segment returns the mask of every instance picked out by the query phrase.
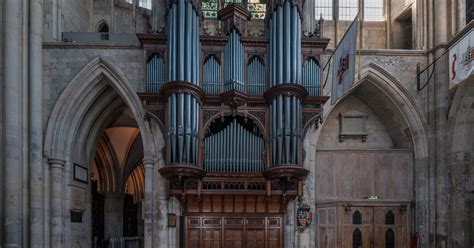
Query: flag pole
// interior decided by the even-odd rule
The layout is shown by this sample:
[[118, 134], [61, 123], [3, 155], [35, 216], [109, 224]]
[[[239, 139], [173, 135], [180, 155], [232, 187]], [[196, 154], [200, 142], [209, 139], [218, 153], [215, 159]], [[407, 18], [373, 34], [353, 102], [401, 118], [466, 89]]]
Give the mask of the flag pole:
[[357, 33], [360, 35], [358, 40], [360, 44], [359, 50], [356, 45], [356, 49], [358, 56], [358, 80], [362, 79], [361, 78], [361, 50], [360, 48], [362, 48], [362, 35], [364, 35], [360, 32], [359, 32], [361, 29], [361, 25], [360, 10], [359, 13], [357, 15], [358, 26], [357, 27]]

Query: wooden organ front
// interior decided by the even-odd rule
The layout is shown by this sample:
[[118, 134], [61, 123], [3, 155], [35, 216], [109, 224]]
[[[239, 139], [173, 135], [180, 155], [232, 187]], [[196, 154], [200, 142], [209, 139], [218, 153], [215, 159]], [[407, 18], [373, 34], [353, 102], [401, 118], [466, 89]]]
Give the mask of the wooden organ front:
[[[186, 217], [187, 247], [213, 247], [230, 246], [226, 240], [233, 240], [234, 247], [283, 247], [283, 215], [288, 201], [302, 195], [303, 181], [308, 172], [303, 166], [304, 154], [302, 141], [306, 128], [319, 124], [322, 107], [329, 97], [321, 96], [320, 76], [322, 72], [319, 62], [320, 56], [330, 40], [318, 36], [308, 37], [301, 32], [303, 1], [267, 1], [267, 14], [262, 26], [267, 30], [260, 35], [255, 35], [248, 30], [251, 14], [241, 4], [228, 4], [218, 12], [219, 20], [214, 20], [218, 28], [217, 34], [209, 35], [204, 30], [200, 1], [180, 0], [169, 0], [166, 33], [137, 34], [147, 55], [146, 92], [140, 93], [149, 117], [157, 120], [165, 131], [166, 145], [164, 152], [166, 163], [159, 173], [168, 180], [168, 193], [181, 201]], [[231, 234], [225, 230], [234, 230]]]

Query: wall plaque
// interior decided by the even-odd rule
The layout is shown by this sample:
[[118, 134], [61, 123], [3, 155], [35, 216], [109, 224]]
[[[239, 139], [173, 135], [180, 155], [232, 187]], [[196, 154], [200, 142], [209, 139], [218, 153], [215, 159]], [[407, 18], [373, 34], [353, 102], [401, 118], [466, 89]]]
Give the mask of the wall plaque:
[[74, 163], [73, 166], [74, 166], [73, 171], [73, 179], [76, 181], [82, 182], [83, 183], [88, 184], [88, 169], [78, 164]]
[[367, 114], [356, 110], [353, 110], [348, 112], [340, 114], [340, 133], [339, 138], [340, 142], [344, 142], [345, 138], [350, 137], [361, 138], [364, 143], [367, 139], [368, 133], [367, 135], [366, 126]]

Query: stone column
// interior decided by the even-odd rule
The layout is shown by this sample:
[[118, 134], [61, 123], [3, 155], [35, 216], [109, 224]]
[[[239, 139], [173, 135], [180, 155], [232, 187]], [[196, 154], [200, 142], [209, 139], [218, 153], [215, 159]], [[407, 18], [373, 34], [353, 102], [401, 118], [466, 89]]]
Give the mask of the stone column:
[[[446, 129], [447, 123], [446, 121], [448, 109], [448, 85], [449, 81], [448, 70], [448, 56], [444, 55], [437, 63], [434, 75], [434, 84], [432, 84], [433, 100], [433, 106], [430, 118], [433, 124], [434, 152], [434, 156], [435, 173], [433, 176], [435, 188], [435, 224], [435, 241], [434, 245], [437, 247], [446, 247], [448, 236], [448, 204], [450, 196], [448, 191], [450, 182], [448, 177], [449, 173], [447, 165], [447, 140]], [[448, 1], [436, 1], [433, 7], [432, 17], [434, 17], [433, 28], [433, 57], [438, 58], [445, 52], [446, 48], [441, 46], [448, 41], [449, 33], [449, 23], [450, 17]]]
[[164, 31], [166, 23], [165, 22], [166, 10], [167, 9], [162, 7], [167, 5], [166, 4], [165, 0], [152, 0], [152, 14], [150, 20], [151, 25], [152, 29], [152, 32], [160, 32]]
[[48, 158], [50, 177], [50, 239], [51, 247], [64, 247], [64, 237], [63, 235], [65, 227], [64, 218], [64, 171], [65, 161], [60, 159]]
[[145, 187], [144, 192], [145, 192], [143, 204], [144, 204], [144, 236], [145, 242], [144, 247], [149, 248], [153, 247], [154, 241], [153, 237], [154, 235], [154, 224], [153, 217], [154, 207], [153, 186], [154, 180], [153, 176], [154, 172], [154, 160], [150, 159], [145, 159], [143, 160], [145, 179]]
[[30, 130], [29, 131], [29, 145], [30, 185], [29, 200], [30, 204], [29, 208], [30, 220], [30, 242], [31, 246], [37, 245], [41, 247], [44, 243], [44, 201], [45, 197], [43, 188], [44, 182], [43, 143], [43, 63], [42, 55], [43, 21], [43, 0], [31, 0], [29, 12], [29, 55], [29, 112], [30, 116], [29, 121]]
[[104, 193], [104, 238], [111, 237], [119, 237], [123, 236], [123, 227], [124, 205], [124, 194], [118, 193], [106, 192], [108, 193]]
[[2, 2], [3, 31], [2, 35], [3, 53], [3, 94], [2, 99], [3, 115], [2, 146], [3, 150], [2, 155], [2, 186], [3, 190], [2, 195], [3, 213], [2, 220], [3, 242], [2, 246], [9, 247], [23, 247], [24, 238], [28, 236], [24, 231], [23, 223], [27, 215], [22, 212], [24, 205], [23, 184], [22, 175], [25, 170], [24, 165], [26, 162], [21, 160], [24, 156], [24, 144], [22, 144], [22, 96], [21, 92], [22, 72], [22, 26], [22, 18], [23, 16], [22, 1], [16, 0], [7, 0]]

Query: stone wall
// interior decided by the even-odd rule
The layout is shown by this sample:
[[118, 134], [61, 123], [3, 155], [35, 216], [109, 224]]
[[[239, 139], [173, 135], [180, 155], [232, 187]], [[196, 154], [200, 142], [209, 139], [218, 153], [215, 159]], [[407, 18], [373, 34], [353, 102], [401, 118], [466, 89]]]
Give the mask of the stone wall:
[[110, 0], [95, 0], [93, 4], [93, 9], [91, 21], [92, 31], [97, 32], [98, 28], [98, 24], [102, 21], [106, 21], [109, 27], [109, 32], [124, 33], [141, 33], [146, 31], [147, 19], [150, 15], [151, 11], [144, 8], [138, 7], [133, 8], [131, 4], [124, 1], [120, 2], [115, 2], [113, 6]]
[[[386, 22], [363, 22], [361, 26], [362, 28], [363, 39], [363, 43], [362, 47], [366, 49], [383, 49], [387, 48], [387, 43], [386, 39], [387, 35]], [[323, 27], [323, 37], [331, 39], [329, 43], [328, 48], [334, 48], [341, 40], [348, 28], [352, 21], [339, 21], [329, 20], [324, 22]]]
[[63, 20], [63, 32], [86, 32], [90, 31], [90, 0], [72, 0], [74, 1], [68, 0], [70, 1], [64, 1], [62, 12]]
[[95, 58], [100, 56], [112, 62], [121, 69], [131, 85], [138, 91], [143, 91], [145, 78], [145, 54], [138, 45], [122, 46], [103, 46], [73, 45], [52, 43], [46, 45], [43, 51], [44, 69], [45, 121], [47, 121], [51, 111], [59, 96], [71, 79], [86, 65]]

